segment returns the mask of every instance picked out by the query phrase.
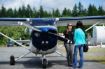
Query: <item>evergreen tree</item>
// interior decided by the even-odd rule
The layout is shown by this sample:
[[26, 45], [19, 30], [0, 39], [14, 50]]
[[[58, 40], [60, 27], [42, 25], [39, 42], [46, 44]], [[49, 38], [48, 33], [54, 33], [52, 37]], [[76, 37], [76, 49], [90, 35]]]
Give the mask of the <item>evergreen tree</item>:
[[98, 10], [94, 5], [92, 5], [90, 4], [88, 8], [88, 9], [83, 8], [83, 5], [82, 5], [80, 1], [77, 6], [76, 3], [73, 8], [73, 10], [71, 10], [66, 8], [65, 7], [61, 13], [59, 9], [55, 9], [54, 11], [54, 8], [52, 12], [50, 11], [51, 12], [44, 10], [42, 6], [40, 6], [39, 10], [36, 10], [36, 8], [31, 8], [30, 5], [28, 5], [25, 7], [24, 5], [20, 7], [18, 8], [20, 9], [14, 9], [14, 10], [11, 8], [7, 9], [3, 6], [1, 7], [0, 12], [0, 17], [58, 17], [63, 16], [61, 17], [66, 17], [75, 16], [73, 17], [80, 16], [89, 16], [104, 15], [105, 13], [103, 12], [105, 12], [102, 6], [99, 6]]
[[33, 18], [37, 17], [37, 12], [35, 8], [33, 8], [32, 13], [32, 17], [35, 17]]
[[7, 10], [7, 17], [13, 17], [13, 12], [12, 8], [11, 8]]
[[103, 6], [99, 6], [98, 11], [98, 15], [104, 15], [104, 11], [102, 7]]
[[93, 9], [92, 7], [93, 11], [93, 16], [94, 16], [98, 15], [98, 11], [96, 7], [96, 6], [93, 5]]
[[62, 13], [62, 16], [68, 16], [67, 9], [65, 7]]
[[39, 17], [44, 17], [44, 11], [42, 6], [40, 6], [39, 13]]
[[54, 18], [55, 16], [55, 10], [53, 8], [52, 15]]
[[94, 15], [93, 14], [92, 7], [91, 3], [88, 8], [88, 16]]
[[21, 15], [22, 11], [21, 7], [19, 7], [18, 12], [18, 17], [22, 17], [22, 13]]
[[60, 17], [60, 13], [59, 9], [56, 9], [55, 11], [55, 15], [56, 17]]
[[75, 4], [72, 11], [72, 16], [74, 16], [74, 17], [78, 16], [78, 8], [76, 4]]
[[88, 10], [84, 9], [81, 16], [87, 16], [87, 11]]
[[[26, 11], [25, 15], [27, 16], [25, 17], [33, 17], [33, 12], [30, 6], [31, 5], [27, 5]], [[35, 10], [34, 11], [35, 13]]]
[[70, 9], [68, 9], [67, 12], [68, 16], [70, 17], [72, 14]]
[[97, 9], [95, 6], [90, 4], [88, 8], [88, 16], [94, 16], [98, 14]]
[[5, 11], [7, 11], [5, 7], [3, 5], [1, 8], [0, 17], [6, 17], [7, 16], [7, 12]]
[[82, 6], [81, 2], [79, 2], [78, 7], [78, 15], [81, 16], [82, 16], [84, 11], [83, 8], [83, 4]]
[[26, 8], [23, 4], [21, 8], [21, 13], [20, 13], [22, 17], [26, 17], [27, 16], [26, 12]]
[[59, 10], [59, 9], [54, 10], [53, 8], [53, 14], [52, 12], [53, 15], [51, 16], [56, 17], [60, 17], [61, 16]]
[[64, 8], [64, 10], [62, 12], [62, 17], [66, 16], [67, 17], [71, 16], [71, 10], [69, 9]]
[[18, 12], [15, 8], [13, 11], [13, 17], [18, 17]]

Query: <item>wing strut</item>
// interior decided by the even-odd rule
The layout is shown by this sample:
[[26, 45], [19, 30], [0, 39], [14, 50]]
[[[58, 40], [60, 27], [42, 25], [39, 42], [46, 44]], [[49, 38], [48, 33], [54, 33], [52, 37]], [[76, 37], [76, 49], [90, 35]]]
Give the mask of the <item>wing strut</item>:
[[28, 49], [28, 48], [15, 40], [2, 33], [0, 31], [0, 35], [1, 35], [7, 38], [21, 46], [27, 49]]

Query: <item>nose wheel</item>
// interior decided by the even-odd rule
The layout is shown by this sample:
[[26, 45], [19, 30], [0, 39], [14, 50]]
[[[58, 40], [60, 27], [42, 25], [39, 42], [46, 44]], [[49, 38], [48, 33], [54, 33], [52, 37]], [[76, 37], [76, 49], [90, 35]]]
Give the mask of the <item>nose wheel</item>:
[[10, 65], [15, 65], [15, 58], [12, 54], [10, 57]]
[[42, 64], [43, 68], [46, 68], [48, 63], [47, 59], [42, 59]]

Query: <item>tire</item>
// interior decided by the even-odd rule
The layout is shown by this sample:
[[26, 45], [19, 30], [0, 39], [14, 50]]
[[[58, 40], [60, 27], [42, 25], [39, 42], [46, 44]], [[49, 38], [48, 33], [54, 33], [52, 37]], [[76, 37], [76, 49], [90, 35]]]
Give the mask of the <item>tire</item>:
[[10, 56], [10, 65], [15, 65], [15, 58], [12, 54], [12, 56]]
[[43, 65], [42, 63], [44, 69], [45, 68], [47, 67], [47, 60], [45, 59], [43, 59]]

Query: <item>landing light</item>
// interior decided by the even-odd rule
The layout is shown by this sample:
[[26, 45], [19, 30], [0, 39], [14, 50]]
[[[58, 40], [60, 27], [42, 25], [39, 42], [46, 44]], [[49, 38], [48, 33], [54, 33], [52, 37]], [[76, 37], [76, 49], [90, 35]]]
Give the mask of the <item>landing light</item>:
[[42, 41], [42, 44], [44, 44], [44, 41]]
[[44, 44], [48, 44], [48, 41], [43, 41], [40, 43]]
[[46, 44], [48, 44], [48, 41], [46, 41]]

